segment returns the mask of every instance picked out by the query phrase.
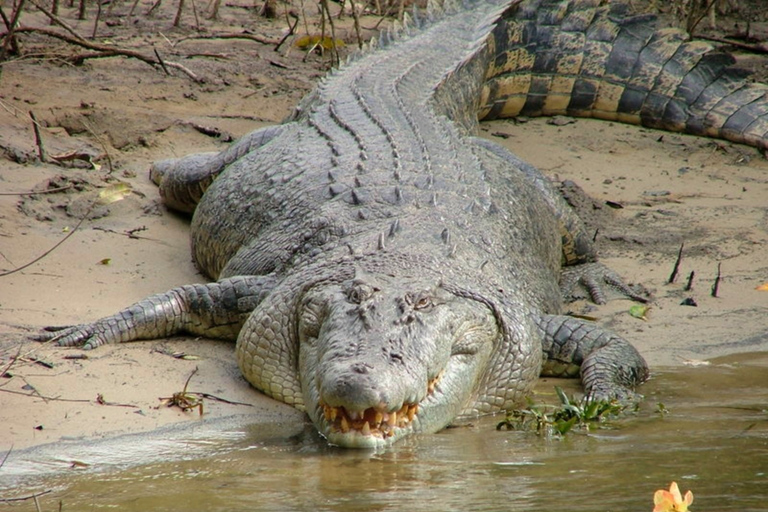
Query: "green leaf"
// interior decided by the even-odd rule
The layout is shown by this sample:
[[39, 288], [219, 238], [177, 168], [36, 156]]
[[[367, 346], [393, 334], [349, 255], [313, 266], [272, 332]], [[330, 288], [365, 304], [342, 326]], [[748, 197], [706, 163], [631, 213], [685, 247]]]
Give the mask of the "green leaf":
[[555, 390], [561, 402], [561, 404], [566, 405], [570, 405], [570, 401], [562, 388], [558, 386], [555, 386]]
[[571, 430], [576, 423], [578, 418], [574, 416], [567, 421], [560, 421], [556, 422], [555, 427], [560, 435], [564, 435]]
[[651, 307], [647, 305], [633, 305], [629, 310], [629, 314], [634, 317], [646, 321], [648, 320], [646, 316]]

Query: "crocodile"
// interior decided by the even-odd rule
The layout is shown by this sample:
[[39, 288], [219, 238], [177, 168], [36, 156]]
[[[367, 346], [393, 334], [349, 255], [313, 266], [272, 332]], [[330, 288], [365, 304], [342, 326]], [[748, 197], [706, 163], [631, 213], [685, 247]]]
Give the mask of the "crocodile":
[[564, 290], [571, 286], [585, 286], [595, 303], [604, 303], [611, 288], [634, 300], [646, 300], [598, 261], [590, 234], [547, 177], [497, 144], [474, 136], [479, 120], [513, 116], [565, 114], [610, 119], [734, 140], [766, 148], [766, 87], [745, 82], [730, 57], [673, 29], [657, 28], [651, 16], [630, 16], [620, 4], [591, 0], [467, 0], [463, 5], [430, 5], [323, 79], [281, 124], [255, 130], [222, 151], [157, 162], [149, 172], [168, 208], [191, 213], [191, 246], [196, 265], [213, 280], [156, 294], [102, 320], [41, 333], [39, 338], [91, 349], [99, 345], [187, 333], [236, 341], [235, 353], [242, 374], [258, 391], [306, 412], [320, 434], [333, 446], [372, 448], [385, 446], [414, 433], [434, 433], [464, 417], [514, 410], [528, 396], [539, 375], [581, 377], [586, 396], [631, 401], [650, 372], [640, 353], [623, 337], [587, 320], [563, 314]]

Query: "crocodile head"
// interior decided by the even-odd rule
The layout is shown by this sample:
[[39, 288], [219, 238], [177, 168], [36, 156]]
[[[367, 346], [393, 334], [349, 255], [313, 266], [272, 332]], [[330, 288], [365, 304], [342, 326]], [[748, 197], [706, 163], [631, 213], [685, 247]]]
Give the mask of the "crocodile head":
[[474, 401], [495, 343], [500, 335], [500, 328], [490, 306], [450, 292], [433, 279], [382, 276], [360, 276], [342, 283], [327, 285], [310, 290], [302, 300], [298, 323], [299, 347], [299, 371], [305, 408], [319, 431], [331, 444], [347, 447], [371, 448], [386, 445], [412, 433], [432, 433], [444, 428]]

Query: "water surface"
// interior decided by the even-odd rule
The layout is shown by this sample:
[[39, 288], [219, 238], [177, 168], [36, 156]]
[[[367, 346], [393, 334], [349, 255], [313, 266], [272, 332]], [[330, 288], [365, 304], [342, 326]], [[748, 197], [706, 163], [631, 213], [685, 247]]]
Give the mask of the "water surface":
[[[651, 510], [653, 492], [676, 480], [683, 491], [692, 489], [695, 499], [692, 511], [768, 511], [768, 353], [721, 358], [706, 366], [657, 369], [652, 380], [642, 388], [647, 398], [638, 411], [603, 428], [571, 433], [563, 438], [543, 437], [531, 431], [496, 431], [500, 417], [484, 418], [465, 426], [407, 440], [381, 452], [344, 450], [328, 447], [307, 424], [262, 424], [249, 426], [241, 419], [138, 436], [127, 436], [89, 445], [61, 445], [14, 453], [0, 470], [0, 497], [22, 496], [48, 490], [39, 500], [42, 510], [62, 510], [187, 511], [289, 510], [336, 511], [540, 510], [597, 511]], [[11, 510], [36, 510], [32, 500], [5, 505]], [[554, 382], [541, 382], [539, 400], [551, 394]], [[71, 468], [75, 460], [88, 466]], [[668, 413], [660, 413], [660, 401]]]

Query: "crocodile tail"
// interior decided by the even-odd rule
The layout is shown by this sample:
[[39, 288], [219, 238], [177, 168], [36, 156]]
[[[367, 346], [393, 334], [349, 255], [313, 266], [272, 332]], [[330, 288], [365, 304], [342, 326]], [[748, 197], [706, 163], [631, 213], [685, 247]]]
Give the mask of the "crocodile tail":
[[487, 73], [478, 119], [485, 120], [518, 116], [565, 115], [612, 120], [672, 131], [720, 138], [764, 149], [768, 148], [768, 86], [747, 81], [745, 72], [736, 68], [733, 56], [715, 49], [708, 43], [689, 40], [681, 30], [656, 28], [654, 15], [628, 16], [626, 7], [615, 3], [606, 6], [602, 0], [526, 0], [508, 10], [497, 24], [488, 45], [494, 57]]

